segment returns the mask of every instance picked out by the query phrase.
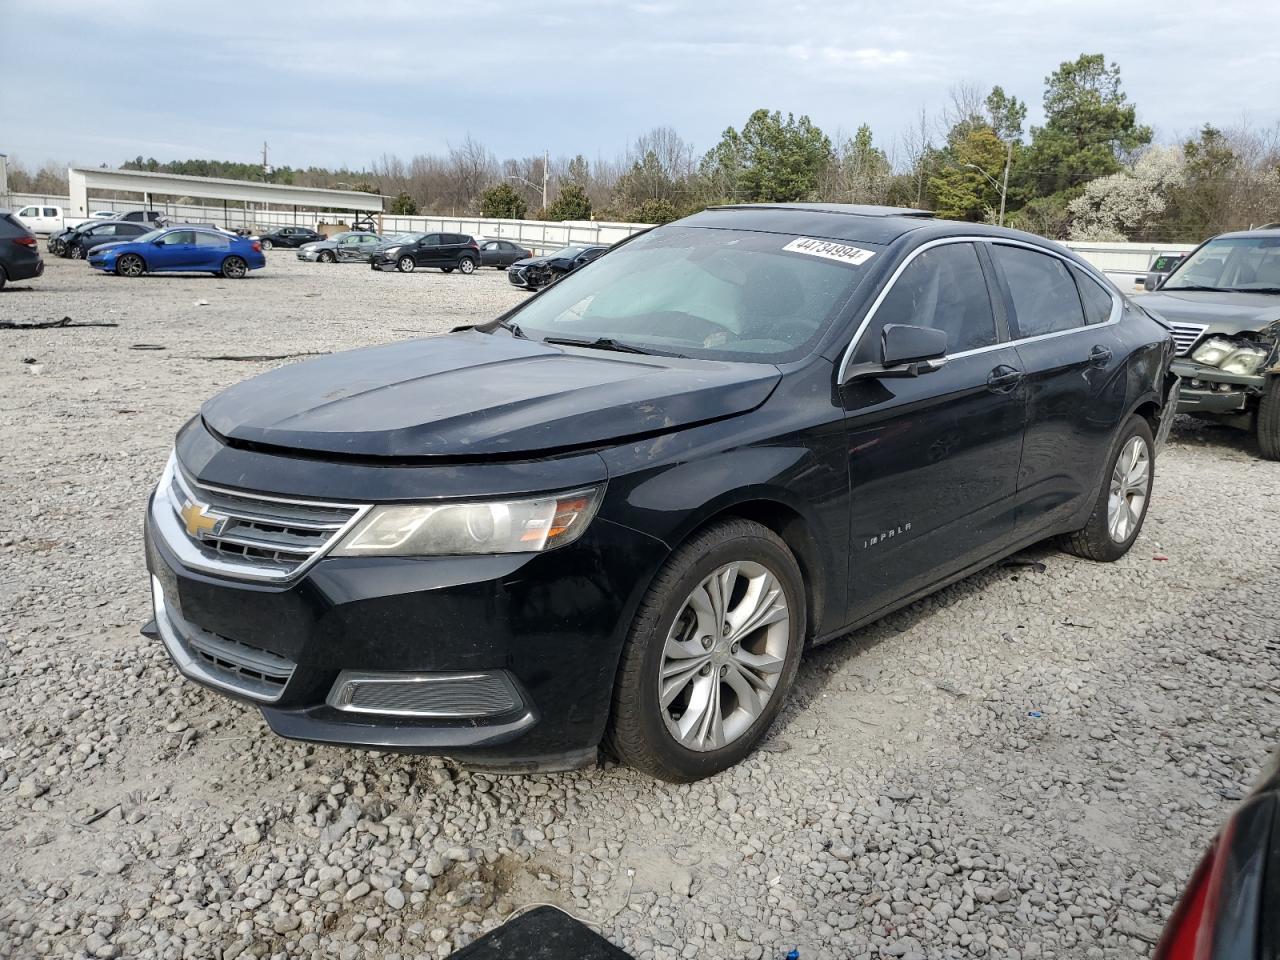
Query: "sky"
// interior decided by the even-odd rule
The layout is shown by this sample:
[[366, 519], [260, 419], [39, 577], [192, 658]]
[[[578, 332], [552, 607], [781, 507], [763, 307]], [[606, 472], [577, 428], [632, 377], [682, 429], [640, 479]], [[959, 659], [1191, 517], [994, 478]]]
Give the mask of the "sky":
[[268, 141], [272, 165], [364, 167], [381, 155], [441, 152], [470, 134], [499, 157], [550, 154], [616, 158], [639, 133], [670, 124], [701, 153], [758, 107], [808, 115], [831, 136], [870, 123], [878, 144], [891, 148], [922, 107], [937, 113], [955, 84], [999, 85], [1028, 103], [1030, 123], [1039, 121], [1044, 78], [1064, 60], [1099, 51], [1121, 66], [1123, 87], [1159, 140], [1176, 141], [1208, 121], [1219, 126], [1280, 124], [1280, 4], [1271, 0], [1163, 0], [1159, 3], [1021, 0], [800, 2], [785, 0], [527, 0], [519, 4], [417, 0], [192, 3], [175, 0], [86, 3], [63, 0], [0, 0], [7, 94], [0, 98], [0, 151], [33, 168], [46, 161], [113, 166], [139, 154], [163, 160], [197, 158], [254, 161]]

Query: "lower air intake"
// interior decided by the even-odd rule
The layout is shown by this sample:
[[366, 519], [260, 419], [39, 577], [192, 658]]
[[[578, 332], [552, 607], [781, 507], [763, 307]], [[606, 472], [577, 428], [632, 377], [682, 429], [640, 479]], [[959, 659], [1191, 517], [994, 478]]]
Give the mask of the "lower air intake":
[[357, 673], [347, 671], [338, 676], [328, 699], [329, 705], [346, 712], [413, 717], [464, 719], [496, 717], [513, 712], [524, 705], [512, 681], [505, 672], [408, 674]]

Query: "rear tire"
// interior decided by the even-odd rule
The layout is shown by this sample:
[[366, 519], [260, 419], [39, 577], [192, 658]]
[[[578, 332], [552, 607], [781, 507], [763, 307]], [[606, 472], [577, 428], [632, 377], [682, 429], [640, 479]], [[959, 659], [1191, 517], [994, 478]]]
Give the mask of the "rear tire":
[[452, 273], [455, 267], [449, 266], [441, 267], [442, 272], [447, 273]]
[[127, 254], [117, 259], [115, 270], [117, 275], [133, 278], [140, 277], [146, 270], [146, 266], [141, 257], [135, 254]]
[[1280, 376], [1272, 375], [1260, 403], [1257, 416], [1257, 433], [1260, 451], [1263, 458], [1275, 461], [1280, 460]]
[[[763, 737], [785, 702], [797, 671], [806, 633], [806, 597], [799, 567], [785, 543], [766, 526], [737, 518], [719, 523], [696, 535], [672, 555], [654, 579], [633, 620], [617, 672], [612, 710], [605, 741], [607, 748], [627, 765], [669, 782], [691, 782], [717, 773], [741, 761]], [[735, 622], [746, 629], [735, 634]]]
[[1135, 415], [1128, 420], [1117, 437], [1117, 442], [1109, 459], [1090, 518], [1083, 528], [1063, 538], [1062, 545], [1066, 551], [1081, 557], [1099, 562], [1112, 562], [1124, 556], [1132, 546], [1141, 530], [1150, 501], [1154, 478], [1154, 442], [1147, 420]]
[[468, 275], [472, 274], [476, 268], [476, 264], [475, 260], [469, 257], [464, 257], [459, 260], [458, 267], [461, 273]]
[[223, 261], [221, 271], [222, 276], [229, 279], [242, 279], [248, 274], [248, 266], [246, 261], [242, 258], [238, 256], [230, 256]]
[[3, 290], [7, 282], [7, 275], [3, 267], [0, 267], [0, 290]]
[[416, 264], [414, 260], [411, 256], [402, 256], [397, 262], [397, 271], [404, 273], [410, 273], [414, 271]]

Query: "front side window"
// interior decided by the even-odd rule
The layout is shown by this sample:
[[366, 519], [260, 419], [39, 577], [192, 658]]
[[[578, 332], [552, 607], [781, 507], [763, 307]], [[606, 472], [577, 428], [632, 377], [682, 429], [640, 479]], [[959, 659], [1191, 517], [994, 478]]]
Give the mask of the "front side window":
[[1017, 335], [1023, 338], [1070, 330], [1084, 326], [1085, 322], [1080, 296], [1066, 265], [1056, 257], [1025, 248], [993, 243], [990, 248], [992, 256], [1003, 272], [1012, 301]]
[[910, 261], [881, 302], [857, 349], [858, 362], [880, 362], [880, 334], [886, 324], [902, 324], [935, 328], [947, 333], [947, 353], [952, 354], [996, 344], [999, 338], [991, 301], [981, 264], [972, 243], [949, 243], [926, 249]]
[[778, 362], [803, 357], [838, 314], [861, 279], [878, 247], [847, 242], [844, 247], [861, 246], [866, 255], [856, 262], [785, 249], [801, 238], [780, 234], [674, 226], [656, 229], [622, 246], [590, 268], [562, 278], [510, 318], [530, 338], [559, 337], [587, 340], [608, 338], [639, 348], [703, 358]]
[[39, 216], [39, 208], [35, 207], [25, 207], [17, 215], [21, 217], [34, 217]]
[[194, 231], [174, 231], [164, 235], [161, 239], [163, 244], [167, 246], [188, 245], [194, 244]]
[[1235, 292], [1280, 292], [1280, 237], [1274, 236], [1220, 238], [1209, 241], [1183, 261], [1162, 286], [1160, 290], [1195, 289], [1225, 290]]

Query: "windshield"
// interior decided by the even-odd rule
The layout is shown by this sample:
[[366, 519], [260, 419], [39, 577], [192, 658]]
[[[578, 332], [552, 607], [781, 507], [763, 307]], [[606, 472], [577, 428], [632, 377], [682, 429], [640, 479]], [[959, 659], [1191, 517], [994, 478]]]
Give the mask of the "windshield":
[[1191, 289], [1202, 287], [1232, 291], [1251, 291], [1280, 292], [1280, 237], [1266, 237], [1255, 236], [1216, 239], [1209, 241], [1187, 258], [1162, 286], [1161, 290]]
[[384, 238], [388, 243], [397, 243], [401, 244], [417, 242], [426, 236], [426, 234], [408, 232], [392, 234]]
[[628, 242], [554, 284], [508, 319], [530, 338], [606, 339], [655, 352], [703, 358], [776, 362], [803, 357], [851, 295], [874, 253], [875, 245], [841, 245], [777, 234], [688, 227], [663, 227]]
[[581, 254], [585, 248], [581, 247], [571, 247], [564, 248], [549, 255], [550, 258], [558, 259], [563, 258], [574, 258]]

